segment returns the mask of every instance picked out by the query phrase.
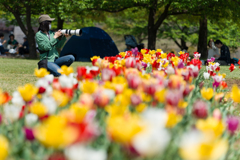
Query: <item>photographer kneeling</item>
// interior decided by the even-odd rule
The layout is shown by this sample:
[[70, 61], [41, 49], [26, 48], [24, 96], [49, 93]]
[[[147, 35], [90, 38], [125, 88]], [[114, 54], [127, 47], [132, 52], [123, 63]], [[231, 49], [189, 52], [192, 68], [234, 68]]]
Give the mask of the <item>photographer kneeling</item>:
[[66, 37], [70, 36], [67, 34], [62, 35], [61, 30], [57, 30], [59, 31], [55, 32], [50, 31], [51, 27], [51, 22], [56, 18], [50, 18], [50, 16], [48, 15], [41, 15], [38, 20], [40, 25], [38, 30], [39, 30], [36, 34], [36, 41], [38, 45], [38, 49], [40, 52], [40, 61], [47, 59], [47, 70], [52, 74], [57, 77], [61, 75], [58, 71], [62, 65], [70, 66], [75, 60], [75, 58], [73, 55], [69, 55], [61, 57], [59, 57], [59, 52], [58, 54], [57, 48], [61, 48], [64, 44], [66, 40]]

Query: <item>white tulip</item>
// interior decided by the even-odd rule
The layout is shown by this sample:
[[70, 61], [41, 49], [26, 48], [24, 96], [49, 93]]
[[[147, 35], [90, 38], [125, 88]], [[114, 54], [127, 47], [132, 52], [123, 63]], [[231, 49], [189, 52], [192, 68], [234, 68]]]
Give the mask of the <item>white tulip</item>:
[[150, 127], [139, 133], [135, 136], [132, 142], [133, 147], [137, 150], [137, 152], [144, 156], [151, 157], [162, 153], [167, 146], [170, 140], [170, 135], [166, 129], [160, 129], [156, 127]]
[[12, 121], [14, 121], [18, 119], [21, 111], [21, 107], [20, 107], [13, 105], [5, 105], [3, 109], [4, 116], [7, 120]]
[[26, 115], [25, 118], [25, 123], [27, 127], [28, 125], [28, 127], [33, 125], [33, 124], [37, 122], [38, 118], [38, 116], [36, 114], [30, 113]]
[[203, 73], [204, 79], [209, 79], [210, 75], [208, 72], [205, 72]]
[[102, 150], [96, 150], [89, 148], [87, 148], [87, 147], [80, 144], [75, 144], [77, 145], [73, 145], [65, 149], [64, 154], [65, 152], [66, 157], [70, 160], [106, 160], [107, 158], [107, 156], [106, 151]]
[[54, 114], [55, 113], [57, 108], [57, 104], [55, 100], [51, 97], [43, 97], [42, 102], [47, 108], [49, 114]]
[[12, 100], [11, 100], [13, 105], [20, 107], [23, 107], [21, 106], [25, 105], [25, 103], [22, 97], [18, 91], [15, 91], [13, 94]]

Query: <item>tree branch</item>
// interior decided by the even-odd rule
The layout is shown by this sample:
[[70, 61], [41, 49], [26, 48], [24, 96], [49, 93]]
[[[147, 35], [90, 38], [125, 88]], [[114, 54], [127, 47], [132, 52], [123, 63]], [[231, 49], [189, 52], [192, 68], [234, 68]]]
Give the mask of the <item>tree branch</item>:
[[168, 15], [168, 13], [169, 7], [170, 7], [172, 2], [169, 2], [165, 7], [164, 11], [160, 16], [154, 26], [154, 28], [156, 31]]
[[112, 9], [102, 8], [97, 8], [99, 7], [93, 8], [88, 8], [85, 10], [96, 10], [108, 12], [113, 13], [119, 12], [130, 8], [139, 7], [147, 7], [147, 4], [141, 3], [135, 3], [131, 6], [124, 7], [114, 10], [115, 9], [110, 10]]
[[22, 20], [20, 16], [21, 16], [21, 15], [18, 10], [18, 9], [13, 10], [7, 3], [2, 3], [6, 9], [12, 13], [16, 19], [20, 27], [24, 33], [25, 35], [27, 32], [26, 26], [25, 28], [23, 21], [22, 23]]

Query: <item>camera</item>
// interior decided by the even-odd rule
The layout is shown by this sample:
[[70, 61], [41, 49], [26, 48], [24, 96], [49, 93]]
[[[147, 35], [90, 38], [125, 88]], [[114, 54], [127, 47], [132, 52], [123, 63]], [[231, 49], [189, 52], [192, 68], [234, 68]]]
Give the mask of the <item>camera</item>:
[[64, 29], [60, 31], [62, 32], [60, 33], [65, 34], [72, 35], [81, 36], [82, 34], [82, 30], [80, 29], [73, 30], [69, 29]]

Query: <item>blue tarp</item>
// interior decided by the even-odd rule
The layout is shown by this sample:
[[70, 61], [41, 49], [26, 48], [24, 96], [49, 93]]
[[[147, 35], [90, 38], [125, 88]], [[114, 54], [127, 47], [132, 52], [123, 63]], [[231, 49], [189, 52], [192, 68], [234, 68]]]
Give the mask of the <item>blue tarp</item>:
[[114, 56], [118, 54], [119, 52], [114, 42], [111, 38], [106, 32], [99, 28], [93, 27], [84, 27], [86, 28], [82, 28], [82, 36], [72, 36], [65, 45], [60, 54], [60, 56], [68, 55], [71, 54], [75, 56], [76, 61], [90, 61], [90, 58], [94, 56], [99, 56], [102, 58], [106, 56]]

